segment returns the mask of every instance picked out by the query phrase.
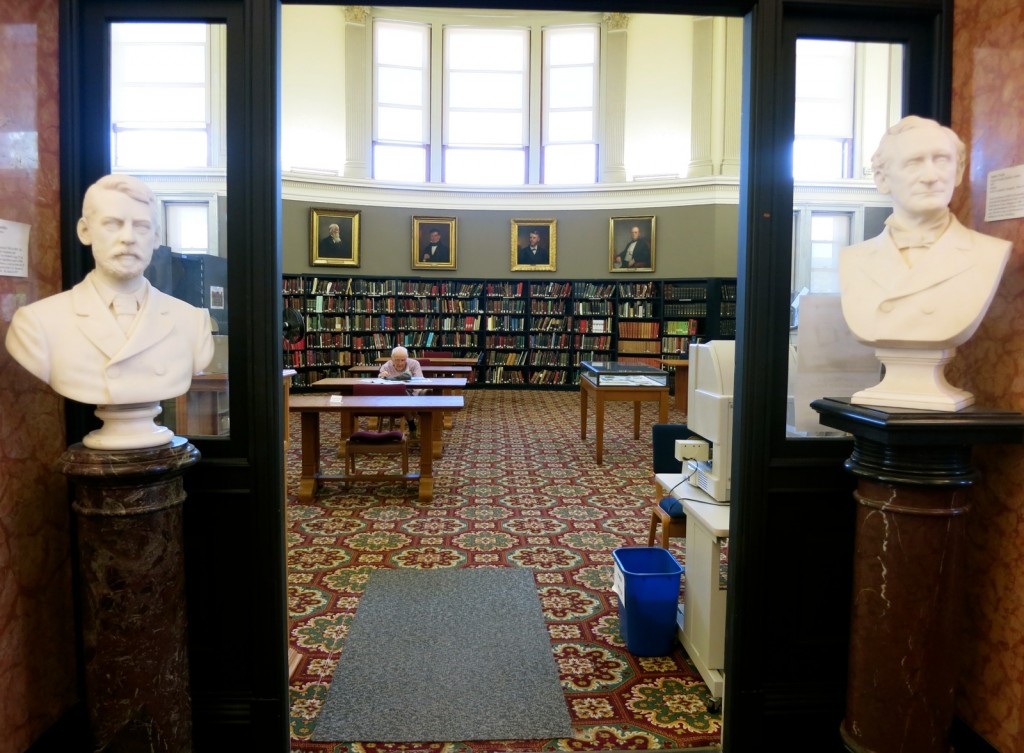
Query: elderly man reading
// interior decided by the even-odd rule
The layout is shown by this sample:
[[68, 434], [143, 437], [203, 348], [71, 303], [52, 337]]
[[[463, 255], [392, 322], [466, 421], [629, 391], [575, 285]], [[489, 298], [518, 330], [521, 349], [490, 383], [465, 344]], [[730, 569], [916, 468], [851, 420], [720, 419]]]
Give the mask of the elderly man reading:
[[[400, 381], [407, 381], [413, 378], [423, 378], [422, 368], [417, 360], [409, 358], [407, 348], [398, 346], [392, 349], [390, 360], [383, 363], [379, 370], [378, 378]], [[415, 436], [417, 429], [414, 414], [408, 414], [406, 418], [411, 435]], [[423, 390], [408, 389], [407, 393], [411, 395], [423, 394]]]
[[963, 177], [967, 149], [954, 132], [934, 121], [908, 115], [885, 133], [871, 163], [878, 191], [892, 196], [893, 212], [880, 236], [842, 250], [839, 265], [842, 310], [848, 326], [858, 340], [876, 347], [876, 356], [887, 366], [883, 383], [853, 395], [853, 403], [955, 411], [974, 403], [973, 395], [946, 383], [943, 370], [957, 348], [973, 335], [991, 303], [1012, 247], [1010, 242], [966, 229], [947, 208], [954, 189]]

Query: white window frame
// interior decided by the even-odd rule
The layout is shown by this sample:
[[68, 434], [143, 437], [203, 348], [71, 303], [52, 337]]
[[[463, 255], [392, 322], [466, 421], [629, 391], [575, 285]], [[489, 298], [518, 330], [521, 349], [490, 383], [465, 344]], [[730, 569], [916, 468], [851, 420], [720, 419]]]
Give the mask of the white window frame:
[[[575, 13], [559, 18], [559, 14], [543, 13], [533, 17], [516, 14], [514, 20], [501, 13], [451, 14], [439, 21], [436, 13], [418, 12], [414, 9], [376, 8], [371, 13], [372, 21], [417, 22], [429, 25], [431, 30], [430, 77], [430, 114], [427, 183], [442, 184], [445, 142], [447, 130], [444, 96], [444, 26], [449, 25], [471, 26], [475, 28], [527, 27], [530, 33], [529, 60], [529, 87], [526, 156], [526, 185], [540, 185], [542, 181], [542, 167], [544, 104], [542, 100], [544, 30], [549, 27], [593, 25], [597, 28], [596, 41], [598, 51], [594, 74], [595, 97], [594, 118], [594, 141], [597, 160], [600, 154], [602, 135], [601, 128], [604, 103], [600, 95], [606, 49], [603, 43], [603, 22], [601, 14], [585, 14]], [[374, 114], [370, 152], [371, 161], [377, 144], [376, 133], [377, 98], [376, 93], [376, 54], [369, 78], [375, 83], [368, 87], [370, 98], [367, 109]], [[368, 40], [372, 49], [375, 39], [370, 22]], [[599, 166], [595, 165], [595, 186], [598, 182]]]
[[[117, 146], [117, 133], [129, 130], [140, 131], [201, 130], [205, 132], [207, 156], [205, 165], [183, 168], [172, 168], [176, 173], [186, 173], [192, 170], [226, 167], [226, 112], [225, 108], [226, 94], [226, 24], [204, 24], [206, 31], [205, 55], [206, 59], [205, 123], [114, 122], [110, 123], [112, 156], [115, 161], [114, 169], [137, 169], [136, 165], [123, 166], [116, 164]], [[111, 85], [115, 90], [126, 77], [114, 64]], [[118, 25], [131, 26], [131, 22], [119, 22]], [[112, 59], [116, 60], [117, 56], [112, 54]]]

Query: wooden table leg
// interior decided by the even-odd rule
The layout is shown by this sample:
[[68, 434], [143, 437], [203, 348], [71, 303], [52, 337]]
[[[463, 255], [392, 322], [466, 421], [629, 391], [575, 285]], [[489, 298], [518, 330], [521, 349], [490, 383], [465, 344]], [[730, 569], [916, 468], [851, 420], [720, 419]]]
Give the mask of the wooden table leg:
[[596, 442], [596, 460], [597, 464], [602, 464], [603, 460], [603, 441], [604, 419], [604, 400], [600, 393], [595, 393], [595, 420]]
[[642, 402], [642, 401], [633, 401], [634, 427], [634, 440], [639, 440], [639, 432]]
[[[420, 502], [432, 502], [433, 490], [433, 483], [432, 468], [433, 452], [425, 451], [421, 443], [420, 458], [420, 468], [418, 494]], [[418, 413], [420, 423], [421, 437], [432, 437], [434, 430], [434, 414], [430, 411], [422, 411]]]
[[[438, 458], [442, 457], [443, 453], [443, 428], [445, 420], [445, 412], [442, 411], [438, 416], [438, 421], [431, 420], [432, 428], [428, 425], [421, 429], [424, 433], [420, 436], [429, 437], [430, 446], [433, 457]], [[429, 435], [427, 432], [428, 428], [430, 431]], [[433, 414], [431, 416], [433, 420]]]
[[301, 454], [301, 474], [298, 497], [299, 501], [303, 503], [311, 503], [319, 487], [320, 459], [320, 416], [318, 411], [301, 412], [301, 439], [302, 443]]
[[581, 440], [586, 440], [587, 432], [587, 421], [588, 403], [587, 390], [582, 386], [580, 390], [581, 422], [581, 430], [580, 434]]
[[668, 391], [666, 389], [660, 393], [659, 400], [659, 423], [663, 424], [668, 422]]
[[675, 404], [677, 408], [685, 413], [688, 408], [688, 366], [675, 366]]

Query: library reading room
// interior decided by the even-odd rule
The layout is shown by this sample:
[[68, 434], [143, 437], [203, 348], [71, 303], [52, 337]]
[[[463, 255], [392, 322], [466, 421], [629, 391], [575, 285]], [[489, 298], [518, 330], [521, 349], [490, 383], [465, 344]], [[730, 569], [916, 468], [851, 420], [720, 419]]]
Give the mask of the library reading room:
[[793, 750], [826, 753], [1021, 753], [1021, 553], [1024, 549], [1024, 395], [1019, 374], [1023, 226], [1019, 11], [990, 0], [742, 0], [614, 3], [520, 0], [365, 5], [268, 0], [7, 0], [0, 8], [4, 198], [0, 232], [0, 572], [0, 753], [254, 750], [276, 753], [563, 753]]

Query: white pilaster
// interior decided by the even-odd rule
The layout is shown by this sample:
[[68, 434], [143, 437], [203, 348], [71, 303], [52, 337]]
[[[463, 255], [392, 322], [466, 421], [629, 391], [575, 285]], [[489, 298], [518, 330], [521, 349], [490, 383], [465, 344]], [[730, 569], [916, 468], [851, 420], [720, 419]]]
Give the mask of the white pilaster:
[[626, 95], [626, 57], [629, 19], [626, 13], [609, 13], [604, 16], [605, 55], [602, 68], [604, 81], [604, 114], [602, 146], [600, 153], [600, 182], [624, 182], [626, 178], [624, 155]]
[[368, 6], [345, 6], [345, 90], [347, 119], [345, 131], [346, 137], [346, 154], [343, 174], [348, 178], [370, 178], [372, 140], [372, 107], [367, 107], [370, 82], [369, 63], [371, 59], [369, 45], [369, 34], [370, 10]]

